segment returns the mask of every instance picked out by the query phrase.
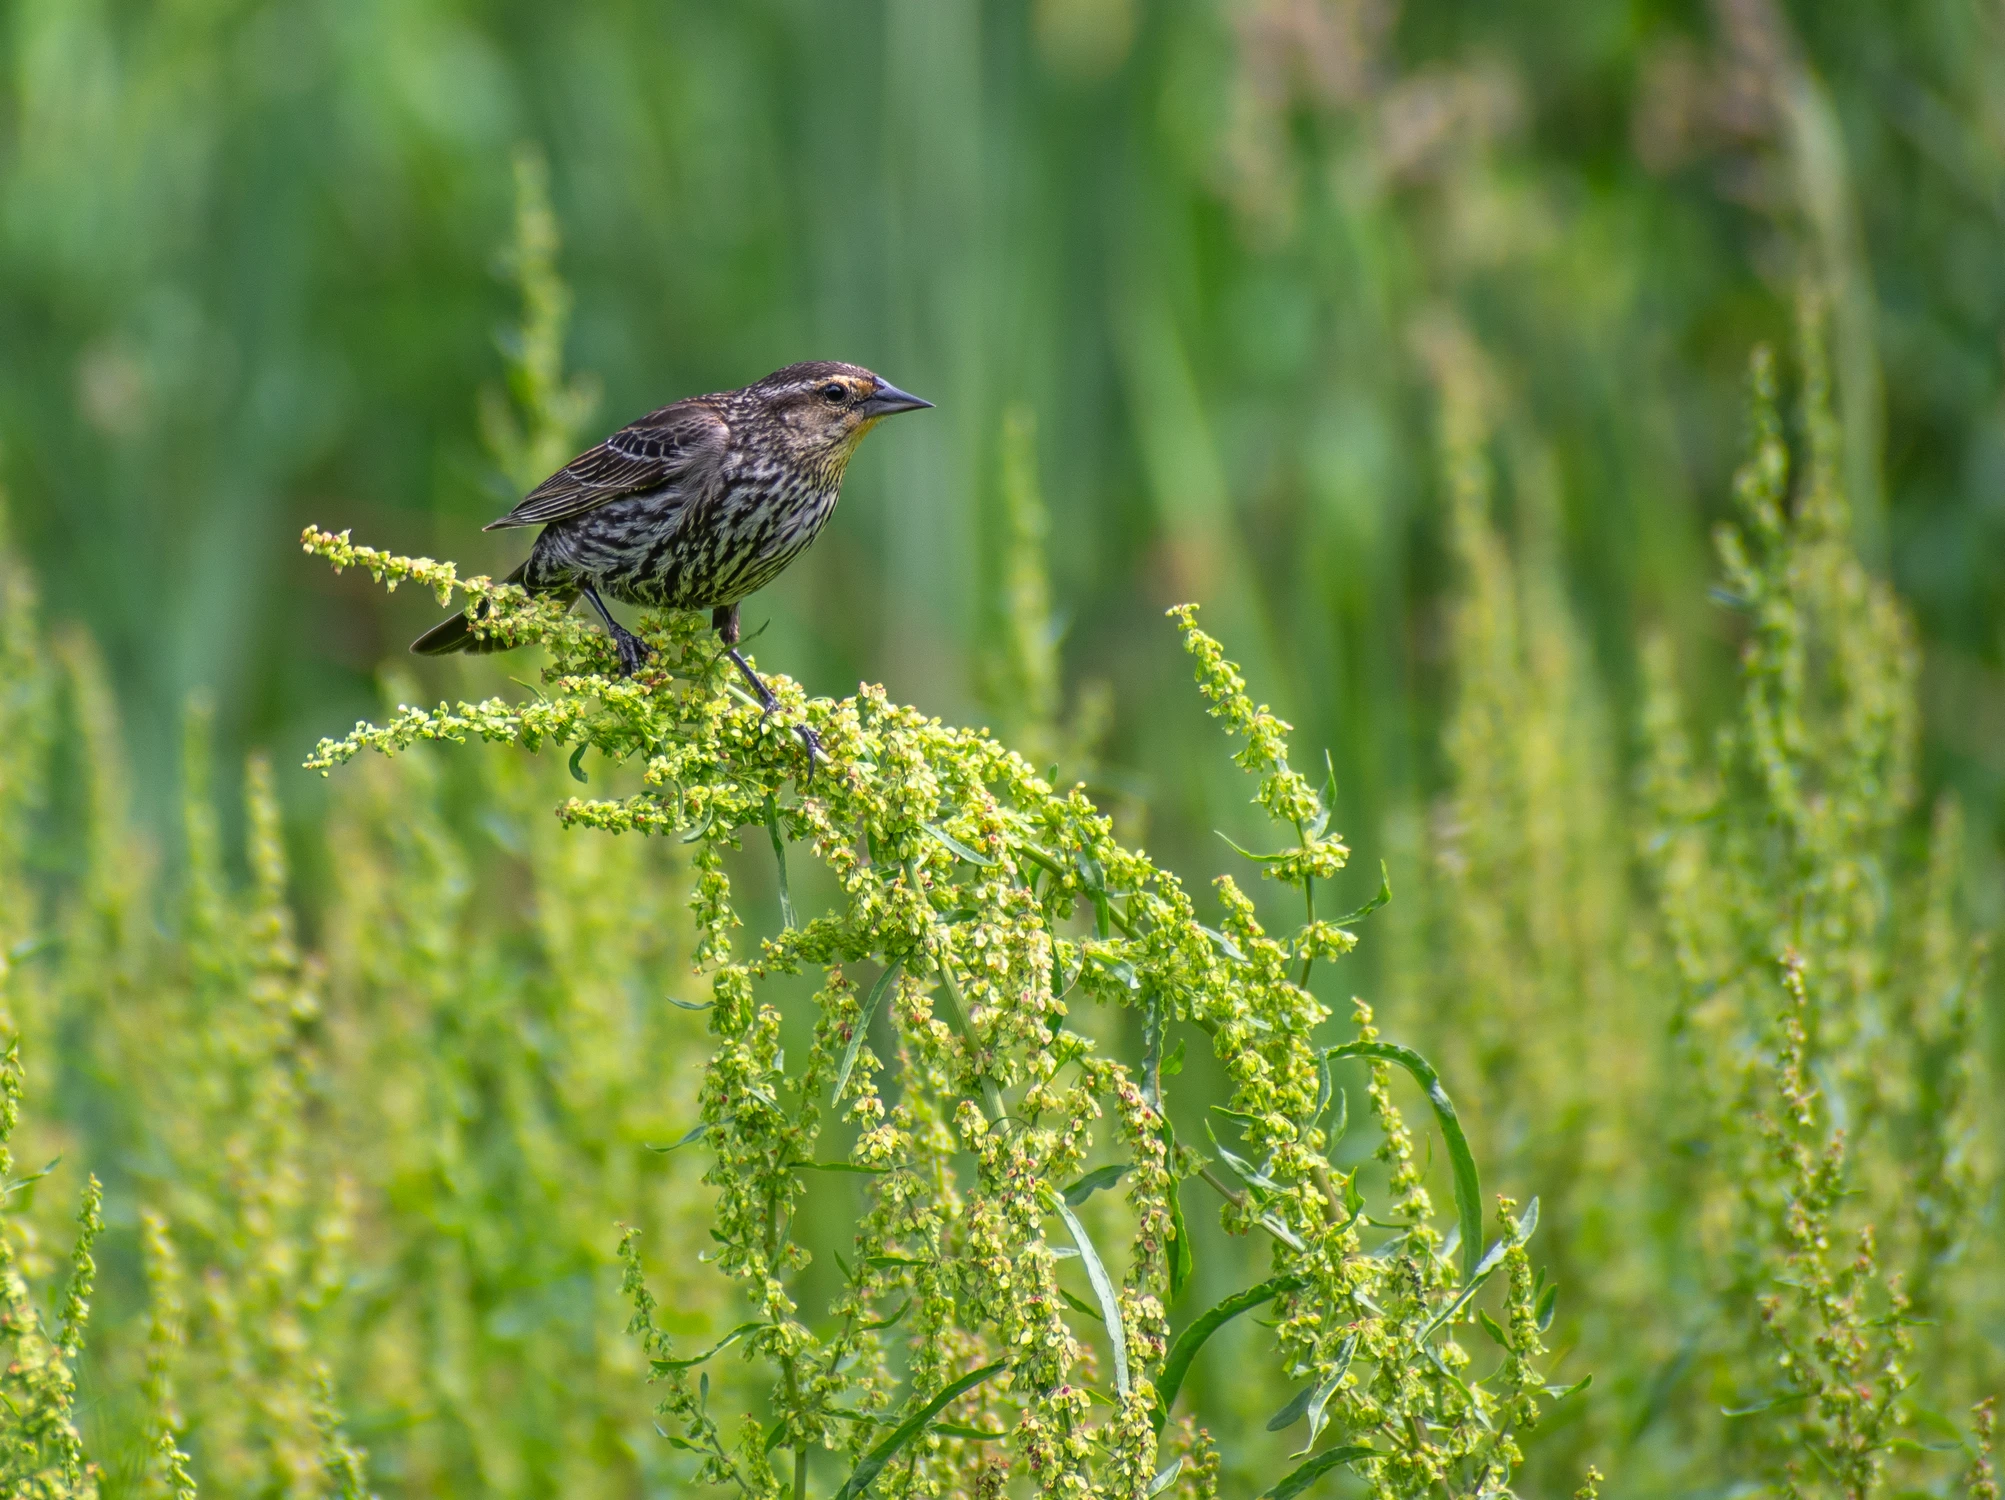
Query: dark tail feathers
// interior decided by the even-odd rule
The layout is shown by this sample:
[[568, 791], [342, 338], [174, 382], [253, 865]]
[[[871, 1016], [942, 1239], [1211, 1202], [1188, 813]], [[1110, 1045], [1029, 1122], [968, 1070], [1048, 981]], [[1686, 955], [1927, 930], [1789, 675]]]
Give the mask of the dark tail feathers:
[[[413, 642], [410, 649], [413, 654], [435, 656], [463, 652], [481, 654], [510, 649], [506, 643], [493, 637], [477, 637], [473, 632], [468, 613], [463, 611], [450, 617], [426, 632]], [[527, 560], [502, 581], [506, 583], [523, 584], [528, 566]], [[476, 607], [484, 613], [487, 607], [484, 602]]]

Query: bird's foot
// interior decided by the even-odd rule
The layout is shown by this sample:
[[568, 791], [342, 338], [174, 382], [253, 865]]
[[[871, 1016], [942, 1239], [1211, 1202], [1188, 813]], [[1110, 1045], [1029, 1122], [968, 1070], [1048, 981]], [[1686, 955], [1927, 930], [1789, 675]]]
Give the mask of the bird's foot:
[[[762, 723], [781, 707], [780, 701], [765, 682], [752, 668], [735, 645], [729, 645], [726, 652], [754, 692], [762, 706]], [[808, 755], [808, 778], [812, 779], [818, 760], [826, 758], [819, 736], [811, 726], [804, 722], [793, 726]]]
[[825, 760], [826, 756], [818, 733], [807, 723], [803, 722], [795, 726], [795, 732], [802, 742], [808, 757], [808, 779], [812, 779], [819, 760]]
[[653, 655], [653, 648], [633, 633], [615, 623], [612, 626], [612, 637], [618, 659], [621, 677], [630, 677], [636, 674], [644, 663]]

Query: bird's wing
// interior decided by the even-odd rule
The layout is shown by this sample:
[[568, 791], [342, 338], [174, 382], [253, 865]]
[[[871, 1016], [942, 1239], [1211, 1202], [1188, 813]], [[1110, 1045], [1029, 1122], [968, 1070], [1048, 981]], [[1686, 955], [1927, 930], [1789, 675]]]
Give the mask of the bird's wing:
[[703, 492], [720, 464], [728, 439], [728, 427], [712, 407], [698, 402], [679, 402], [634, 422], [578, 456], [531, 491], [510, 513], [488, 525], [487, 530], [544, 524], [580, 514], [623, 496], [675, 486], [693, 494]]

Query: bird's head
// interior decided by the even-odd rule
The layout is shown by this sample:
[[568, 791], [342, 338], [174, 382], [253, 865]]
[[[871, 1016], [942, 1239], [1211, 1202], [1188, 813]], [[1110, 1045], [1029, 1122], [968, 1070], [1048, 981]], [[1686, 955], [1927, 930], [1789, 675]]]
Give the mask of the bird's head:
[[801, 460], [844, 464], [865, 432], [886, 416], [929, 407], [933, 404], [903, 391], [863, 367], [837, 362], [810, 362], [787, 367], [750, 386], [743, 393], [782, 444]]

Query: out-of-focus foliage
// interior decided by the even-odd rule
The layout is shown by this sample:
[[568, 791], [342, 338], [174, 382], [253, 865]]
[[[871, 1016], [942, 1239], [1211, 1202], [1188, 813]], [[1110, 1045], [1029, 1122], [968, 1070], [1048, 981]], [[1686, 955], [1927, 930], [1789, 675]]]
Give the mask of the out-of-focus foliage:
[[[613, 1225], [631, 1226], [672, 1363], [757, 1317], [715, 1275], [704, 1140], [659, 1155], [702, 1117], [705, 1019], [690, 1013], [687, 849], [559, 829], [546, 813], [583, 775], [622, 798], [642, 785], [606, 758], [417, 752], [318, 782], [285, 770], [326, 727], [396, 702], [533, 693], [531, 659], [380, 668], [433, 613], [297, 555], [307, 519], [499, 575], [521, 542], [475, 529], [598, 425], [813, 354], [862, 359], [941, 404], [861, 459], [831, 530], [751, 611], [761, 655], [819, 691], [870, 678], [953, 723], [980, 709], [1034, 771], [1082, 777], [1122, 840], [1192, 880], [1271, 847], [1184, 681], [1159, 609], [1195, 597], [1313, 765], [1327, 744], [1356, 868], [1318, 885], [1323, 915], [1368, 903], [1383, 858], [1398, 896], [1300, 1004], [1342, 1018], [1353, 990], [1442, 1068], [1489, 1186], [1541, 1207], [1527, 1332], [1580, 1390], [1522, 1432], [1521, 1493], [1567, 1493], [1593, 1463], [1629, 1492], [1998, 1493], [1972, 1404], [2005, 1381], [1986, 971], [1971, 931], [1996, 920], [2004, 760], [2005, 18], [1990, 0], [1870, 7], [1735, 1], [1545, 6], [1345, 0], [899, 0], [482, 7], [437, 0], [138, 7], [99, 0], [0, 4], [0, 466], [21, 551], [0, 576], [0, 960], [26, 1091], [13, 1157], [54, 1177], [6, 1189], [13, 1463], [62, 1493], [680, 1494], [697, 1462], [656, 1434]], [[1177, 1485], [1261, 1493], [1309, 1425], [1254, 1314], [1223, 1325], [1182, 1385]], [[867, 1178], [812, 1172], [788, 1297], [835, 1306]], [[1195, 1265], [1160, 1330], [1172, 1336], [1270, 1271], [1266, 1242], [1189, 1213]], [[719, 1429], [811, 1441], [806, 1405], [738, 1358], [768, 1333], [708, 1363]], [[1167, 1118], [1205, 1156], [1237, 1082], [1172, 1026]], [[62, 1290], [86, 1173], [106, 1184], [91, 1332], [79, 1365]], [[1140, 1070], [1152, 1047], [1142, 1012], [1067, 1002], [1094, 1055]], [[781, 930], [768, 836], [724, 859], [748, 929]], [[1333, 1076], [1358, 1119], [1328, 1164], [1381, 1201], [1360, 1063]], [[793, 1073], [817, 1046], [809, 985], [766, 980]], [[1075, 1278], [1062, 1317], [1096, 1364], [1098, 1292]], [[1362, 1361], [1324, 1404], [1326, 1451], [1357, 1417]], [[1077, 1211], [1096, 1244], [1140, 1223], [1102, 1192]], [[1256, 920], [1292, 929], [1303, 893], [1260, 885]], [[1328, 1379], [1327, 1329], [1287, 1327], [1288, 1351]], [[791, 902], [814, 913], [839, 892], [796, 858]], [[1750, 348], [1798, 352], [1759, 369], [1752, 439], [1742, 413]], [[858, 1053], [893, 1057], [888, 1005]], [[1438, 1206], [1450, 1174], [1413, 1143]]]

